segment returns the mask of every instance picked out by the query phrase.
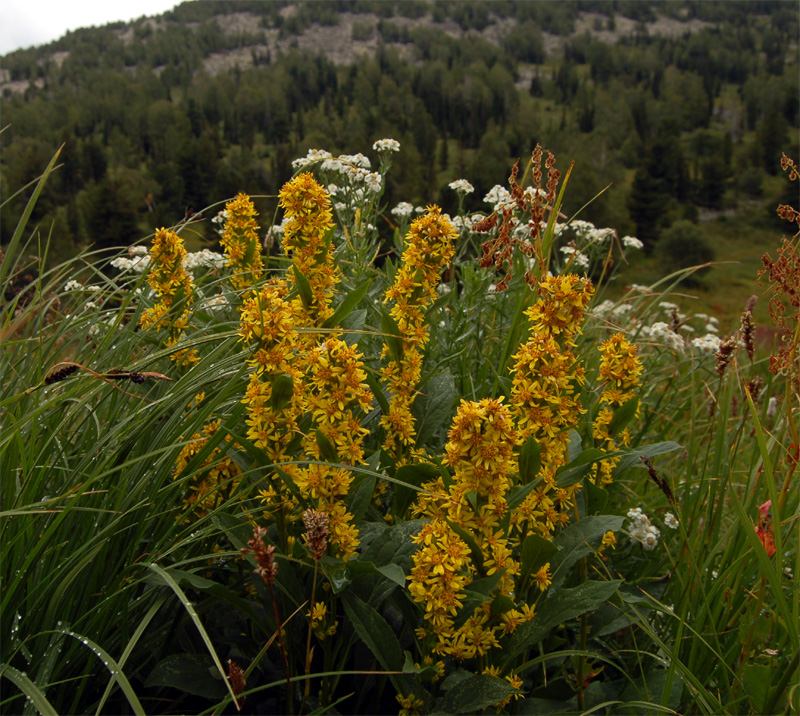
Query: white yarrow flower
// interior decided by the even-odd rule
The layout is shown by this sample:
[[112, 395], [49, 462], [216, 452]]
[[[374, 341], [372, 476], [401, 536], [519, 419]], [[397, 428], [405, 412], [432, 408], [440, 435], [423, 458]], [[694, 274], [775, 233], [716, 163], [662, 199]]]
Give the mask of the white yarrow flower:
[[673, 513], [669, 512], [665, 514], [664, 521], [666, 525], [672, 529], [678, 529], [679, 525], [679, 522]]
[[630, 236], [626, 236], [621, 239], [623, 246], [628, 248], [641, 249], [643, 248], [643, 242], [638, 239], [638, 238]]
[[400, 148], [400, 143], [396, 140], [389, 138], [385, 138], [376, 141], [373, 145], [373, 150], [380, 152], [399, 152]]
[[458, 193], [466, 195], [467, 194], [474, 192], [474, 188], [471, 183], [464, 179], [459, 179], [449, 183], [449, 187]]

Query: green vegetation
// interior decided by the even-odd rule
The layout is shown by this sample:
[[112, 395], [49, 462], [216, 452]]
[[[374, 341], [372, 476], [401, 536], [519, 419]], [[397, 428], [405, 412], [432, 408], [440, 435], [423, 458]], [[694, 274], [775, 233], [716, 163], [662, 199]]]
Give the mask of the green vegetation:
[[[31, 277], [26, 259], [37, 236], [26, 224], [59, 158], [51, 160], [0, 263], [0, 368], [4, 377], [0, 394], [2, 697], [3, 713], [220, 713], [236, 705], [247, 713], [616, 713], [789, 714], [798, 699], [800, 589], [796, 485], [800, 318], [794, 297], [800, 274], [798, 235], [784, 243], [767, 279], [776, 328], [786, 336], [772, 357], [756, 345], [752, 315], [744, 312], [739, 333], [724, 341], [714, 336], [716, 317], [680, 311], [676, 290], [691, 268], [628, 290], [618, 300], [605, 299], [609, 264], [641, 249], [639, 242], [578, 221], [557, 223], [565, 188], [537, 148], [520, 187], [513, 180], [478, 233], [461, 210], [452, 222], [433, 208], [415, 220], [399, 211], [392, 255], [377, 267], [382, 192], [403, 147], [383, 139], [376, 173], [357, 172], [353, 157], [308, 160], [280, 193], [282, 219], [271, 255], [262, 257], [252, 205], [244, 194], [227, 203], [220, 233], [226, 254], [186, 253], [178, 233], [159, 229], [149, 251], [84, 255]], [[480, 267], [464, 248], [483, 243], [489, 267]], [[309, 170], [315, 171], [338, 199], [333, 206]], [[509, 271], [501, 291], [494, 261]]]
[[[494, 185], [506, 182], [508, 167], [540, 142], [575, 161], [567, 210], [571, 214], [595, 197], [582, 218], [640, 237], [650, 248], [672, 222], [755, 203], [760, 211], [778, 204], [781, 191], [769, 180], [778, 172], [781, 152], [798, 154], [797, 8], [786, 2], [566, 2], [501, 2], [221, 2], [186, 3], [156, 19], [73, 32], [46, 47], [12, 53], [2, 60], [9, 79], [29, 88], [17, 95], [5, 84], [3, 103], [4, 131], [0, 175], [4, 188], [26, 186], [63, 142], [62, 168], [52, 177], [32, 218], [52, 234], [53, 261], [72, 255], [83, 247], [123, 246], [158, 225], [168, 225], [246, 187], [272, 197], [291, 174], [290, 159], [313, 147], [354, 153], [380, 136], [396, 137], [405, 146], [386, 191], [387, 203], [437, 201], [447, 212], [456, 210], [454, 194], [441, 187], [464, 176], [477, 188], [466, 208], [484, 210], [481, 198]], [[0, 242], [6, 245], [31, 189], [3, 207]], [[339, 32], [341, 43], [315, 42], [309, 31]], [[445, 32], [452, 25], [471, 34], [468, 41]], [[195, 227], [200, 237], [215, 239], [209, 224]], [[388, 241], [392, 228], [383, 221], [379, 228]], [[261, 199], [258, 208], [271, 213], [275, 207]]]

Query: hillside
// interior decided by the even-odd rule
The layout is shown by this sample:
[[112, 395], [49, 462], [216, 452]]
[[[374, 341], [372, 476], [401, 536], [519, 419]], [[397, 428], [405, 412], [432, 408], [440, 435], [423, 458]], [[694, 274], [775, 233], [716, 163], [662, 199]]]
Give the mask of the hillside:
[[[358, 2], [187, 2], [160, 16], [76, 31], [51, 44], [3, 56], [0, 77], [4, 131], [0, 171], [4, 196], [33, 180], [63, 142], [63, 166], [46, 191], [33, 219], [53, 234], [54, 258], [69, 255], [85, 245], [124, 245], [241, 190], [271, 196], [292, 175], [291, 160], [314, 147], [336, 152], [363, 152], [377, 137], [395, 137], [403, 144], [384, 197], [389, 208], [400, 201], [437, 202], [454, 211], [456, 198], [445, 184], [463, 176], [477, 187], [466, 208], [483, 211], [482, 197], [495, 183], [504, 183], [513, 162], [540, 141], [565, 161], [575, 161], [565, 208], [572, 213], [591, 200], [582, 217], [641, 237], [650, 248], [676, 219], [699, 221], [752, 213], [759, 223], [785, 190], [776, 176], [781, 152], [798, 153], [798, 58], [796, 5], [785, 2], [571, 2]], [[25, 192], [3, 208], [0, 241], [7, 242], [24, 204]], [[258, 208], [271, 216], [275, 204], [262, 199]]]

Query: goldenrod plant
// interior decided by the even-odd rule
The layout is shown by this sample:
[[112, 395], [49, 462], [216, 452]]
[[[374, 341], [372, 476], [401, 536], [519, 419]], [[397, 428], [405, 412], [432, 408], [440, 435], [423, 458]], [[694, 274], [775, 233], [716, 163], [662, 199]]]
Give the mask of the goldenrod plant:
[[[377, 171], [366, 156], [311, 150], [272, 202], [278, 218], [264, 230], [272, 255], [263, 257], [254, 200], [239, 193], [219, 216], [222, 252], [184, 248], [192, 223], [158, 230], [151, 241], [40, 270], [47, 235], [24, 215], [0, 262], [0, 498], [2, 709], [8, 713], [426, 713], [791, 713], [798, 707], [798, 373], [797, 234], [786, 239], [762, 276], [780, 333], [773, 358], [755, 330], [751, 300], [734, 327], [695, 311], [676, 287], [692, 268], [665, 277], [653, 286], [615, 286], [614, 259], [641, 249], [641, 242], [567, 214], [568, 177], [541, 146], [485, 197], [487, 212], [466, 214], [467, 179], [450, 184], [461, 198], [457, 217], [433, 205], [383, 207], [382, 192], [398, 141], [376, 140]], [[31, 208], [53, 170], [54, 159], [32, 194]], [[795, 224], [800, 214], [783, 205], [779, 214]]]

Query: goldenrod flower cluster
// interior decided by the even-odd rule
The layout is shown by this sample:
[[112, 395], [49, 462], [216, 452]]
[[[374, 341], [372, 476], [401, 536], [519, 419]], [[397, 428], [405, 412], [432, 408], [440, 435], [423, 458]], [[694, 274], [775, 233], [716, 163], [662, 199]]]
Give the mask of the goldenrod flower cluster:
[[[395, 355], [381, 371], [389, 390], [389, 412], [381, 418], [381, 425], [386, 429], [384, 448], [398, 460], [414, 444], [415, 432], [411, 407], [421, 375], [423, 350], [429, 338], [425, 312], [437, 297], [436, 290], [442, 271], [450, 262], [454, 254], [453, 242], [458, 235], [448, 217], [442, 214], [438, 206], [427, 206], [425, 214], [413, 222], [408, 233], [401, 266], [398, 270], [393, 285], [384, 293], [384, 303], [393, 303], [390, 313], [400, 331], [402, 338], [402, 355]], [[385, 360], [392, 352], [387, 341], [381, 353]]]
[[292, 258], [293, 270], [288, 273], [289, 287], [298, 288], [295, 272], [306, 279], [311, 289], [311, 300], [309, 305], [304, 304], [302, 294], [294, 300], [303, 317], [302, 326], [318, 326], [333, 313], [331, 302], [334, 287], [340, 280], [340, 274], [333, 261], [333, 250], [328, 232], [334, 225], [329, 196], [309, 171], [300, 174], [284, 185], [279, 193], [279, 204], [285, 211], [286, 223], [282, 242], [284, 249]]
[[[221, 448], [215, 447], [191, 476], [187, 483], [188, 494], [183, 501], [186, 508], [195, 505], [194, 516], [203, 517], [218, 507], [230, 497], [236, 489], [241, 479], [241, 469], [227, 456], [220, 458]], [[173, 478], [177, 479], [182, 475], [193, 458], [199, 455], [210, 439], [219, 430], [220, 420], [209, 423], [203, 428], [202, 432], [193, 434], [178, 456], [173, 471]], [[226, 436], [226, 441], [230, 441], [230, 436]]]
[[[284, 282], [269, 282], [247, 295], [240, 309], [240, 337], [255, 348], [247, 363], [254, 368], [243, 401], [248, 407], [247, 436], [256, 446], [264, 451], [272, 463], [280, 463], [290, 458], [287, 448], [298, 433], [298, 423], [306, 408], [303, 385], [303, 375], [295, 359], [300, 344], [296, 327], [299, 318], [295, 306], [286, 300], [288, 290]], [[291, 396], [285, 404], [273, 396], [273, 386], [282, 374], [291, 377]]]
[[453, 483], [448, 490], [441, 479], [424, 484], [415, 512], [433, 518], [414, 539], [422, 547], [414, 555], [409, 587], [412, 599], [424, 605], [426, 618], [436, 639], [434, 651], [461, 660], [483, 655], [499, 645], [498, 638], [513, 631], [532, 616], [533, 610], [524, 604], [521, 611], [511, 607], [499, 618], [491, 619], [490, 598], [457, 628], [454, 619], [463, 604], [463, 591], [477, 574], [466, 543], [450, 525], [456, 526], [470, 535], [482, 556], [481, 573], [487, 576], [500, 574], [496, 587], [500, 593], [513, 598], [519, 565], [512, 555], [512, 548], [502, 522], [507, 510], [505, 494], [512, 485], [511, 475], [515, 472], [513, 450], [517, 440], [511, 412], [499, 399], [485, 399], [478, 402], [462, 402], [453, 421], [446, 449], [445, 462], [454, 469]]
[[[613, 451], [630, 445], [630, 434], [627, 427], [614, 436], [609, 435], [609, 427], [616, 409], [635, 397], [643, 367], [638, 355], [636, 346], [628, 341], [622, 334], [618, 333], [613, 335], [601, 344], [599, 348], [601, 355], [599, 374], [605, 382], [600, 401], [603, 405], [593, 423], [593, 435], [599, 447], [608, 451]], [[595, 471], [594, 478], [603, 486], [612, 483], [612, 473], [619, 461], [619, 457], [603, 460]]]
[[224, 231], [220, 242], [228, 259], [228, 266], [233, 272], [231, 280], [235, 288], [242, 290], [251, 287], [262, 274], [262, 258], [261, 245], [258, 235], [259, 226], [255, 219], [257, 215], [254, 205], [248, 195], [241, 193], [226, 204], [225, 210], [227, 214]]
[[[158, 294], [159, 300], [152, 308], [145, 311], [140, 320], [141, 328], [169, 329], [169, 337], [165, 344], [169, 348], [178, 342], [189, 321], [190, 309], [194, 296], [194, 286], [191, 276], [185, 271], [182, 262], [187, 253], [182, 240], [175, 232], [165, 228], [157, 230], [150, 251], [151, 268], [148, 277], [148, 284]], [[182, 349], [171, 354], [171, 359], [186, 367], [200, 361], [196, 349]], [[179, 315], [175, 315], [178, 309], [182, 309]]]
[[511, 517], [511, 522], [524, 533], [532, 528], [547, 537], [558, 525], [566, 524], [570, 517], [562, 510], [570, 504], [575, 489], [558, 489], [554, 473], [566, 460], [569, 430], [576, 425], [583, 410], [577, 392], [584, 379], [584, 370], [574, 355], [575, 339], [581, 330], [584, 312], [591, 299], [593, 288], [590, 280], [570, 274], [560, 276], [548, 276], [538, 284], [539, 299], [525, 312], [529, 320], [530, 338], [514, 356], [511, 398], [515, 413], [520, 444], [533, 437], [540, 446], [542, 486], [533, 491]]
[[334, 451], [336, 461], [342, 465], [355, 465], [363, 463], [363, 439], [370, 431], [361, 427], [359, 414], [368, 411], [372, 401], [372, 395], [367, 385], [362, 356], [355, 348], [336, 336], [331, 336], [309, 351], [303, 360], [306, 372], [307, 405], [311, 413], [313, 426], [308, 437], [303, 439], [303, 449], [307, 457], [317, 462], [301, 468], [294, 466], [288, 470], [304, 497], [316, 500], [316, 509], [327, 514], [329, 522], [329, 543], [346, 559], [354, 555], [358, 544], [358, 532], [353, 523], [353, 517], [342, 501], [349, 491], [353, 476], [349, 468], [327, 465], [316, 436], [316, 430]]

